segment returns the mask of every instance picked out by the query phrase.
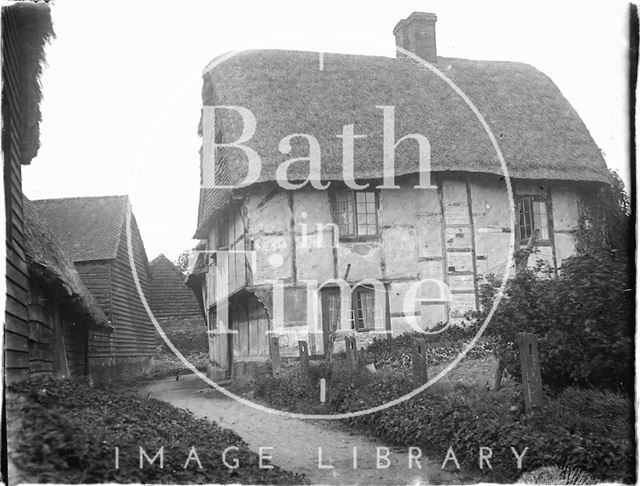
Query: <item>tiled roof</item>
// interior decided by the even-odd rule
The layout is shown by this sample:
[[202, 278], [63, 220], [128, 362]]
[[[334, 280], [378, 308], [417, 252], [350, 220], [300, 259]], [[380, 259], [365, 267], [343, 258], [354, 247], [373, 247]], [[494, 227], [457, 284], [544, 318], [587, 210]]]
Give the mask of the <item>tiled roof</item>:
[[152, 278], [150, 288], [150, 305], [156, 318], [172, 318], [176, 319], [198, 317], [203, 317], [199, 305], [193, 292], [185, 283], [185, 277], [162, 253], [150, 263], [150, 267]]
[[43, 224], [31, 201], [24, 197], [24, 205], [25, 253], [30, 272], [35, 275], [56, 295], [70, 305], [75, 313], [87, 316], [91, 319], [93, 326], [107, 325], [108, 321], [107, 317], [81, 279], [73, 264], [69, 259], [52, 231]]
[[101, 197], [84, 197], [38, 200], [32, 202], [44, 223], [52, 230], [73, 262], [108, 260], [116, 257], [119, 240], [125, 220], [128, 201], [128, 196], [105, 196]]

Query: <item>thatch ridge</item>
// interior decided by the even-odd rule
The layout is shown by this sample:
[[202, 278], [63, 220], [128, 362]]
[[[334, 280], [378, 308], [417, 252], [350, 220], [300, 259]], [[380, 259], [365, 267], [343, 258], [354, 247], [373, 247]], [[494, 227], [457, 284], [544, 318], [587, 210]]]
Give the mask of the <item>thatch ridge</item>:
[[[263, 164], [259, 182], [275, 181], [275, 170], [282, 162], [308, 153], [306, 142], [300, 141], [289, 154], [279, 153], [278, 144], [283, 137], [295, 133], [313, 134], [322, 148], [322, 179], [342, 181], [342, 141], [335, 136], [341, 134], [343, 125], [355, 124], [355, 134], [367, 134], [368, 138], [355, 141], [355, 174], [359, 179], [380, 179], [382, 172], [382, 111], [375, 106], [394, 105], [396, 140], [409, 133], [423, 133], [431, 143], [432, 171], [502, 174], [502, 169], [486, 133], [467, 105], [436, 75], [411, 59], [324, 53], [324, 70], [319, 70], [318, 52], [259, 50], [243, 52], [204, 72], [203, 105], [238, 105], [251, 109], [258, 122], [255, 136], [246, 145], [260, 153]], [[503, 152], [511, 178], [608, 182], [608, 173], [602, 155], [583, 122], [555, 85], [546, 75], [526, 64], [514, 62], [465, 60], [439, 57], [438, 66], [473, 102], [491, 128]], [[229, 191], [204, 189], [201, 194], [197, 238], [205, 237], [210, 217], [228, 202]], [[246, 172], [245, 156], [238, 150], [224, 150], [219, 154], [226, 162], [221, 172], [223, 181], [240, 182]], [[416, 142], [402, 143], [396, 151], [396, 176], [418, 172]], [[242, 122], [239, 116], [219, 116], [222, 141], [234, 141], [239, 136]], [[308, 167], [297, 163], [298, 172], [289, 171], [290, 179], [306, 178]]]
[[30, 273], [38, 279], [42, 285], [49, 289], [61, 303], [65, 304], [77, 315], [89, 318], [93, 326], [102, 326], [108, 324], [108, 318], [99, 306], [90, 292], [85, 286], [73, 263], [64, 252], [60, 243], [52, 232], [41, 220], [36, 208], [25, 196], [24, 199], [25, 255]]

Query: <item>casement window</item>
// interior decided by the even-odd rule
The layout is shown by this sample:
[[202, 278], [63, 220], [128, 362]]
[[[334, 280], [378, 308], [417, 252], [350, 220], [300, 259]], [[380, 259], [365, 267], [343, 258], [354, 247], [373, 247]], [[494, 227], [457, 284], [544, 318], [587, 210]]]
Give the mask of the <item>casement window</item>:
[[369, 287], [361, 286], [354, 289], [352, 299], [354, 320], [353, 324], [355, 329], [359, 331], [371, 330], [375, 328], [375, 298], [374, 289]]
[[526, 244], [531, 236], [533, 232], [537, 230], [537, 234], [535, 238], [537, 243], [549, 242], [549, 227], [546, 201], [543, 197], [537, 196], [523, 196], [516, 199], [518, 237], [521, 244]]
[[216, 236], [216, 249], [221, 250], [227, 250], [229, 247], [229, 218], [226, 214], [219, 219], [217, 223]]
[[378, 225], [377, 210], [378, 204], [376, 191], [356, 191], [344, 189], [333, 192], [333, 207], [334, 221], [339, 229], [340, 239], [375, 239], [378, 235]]

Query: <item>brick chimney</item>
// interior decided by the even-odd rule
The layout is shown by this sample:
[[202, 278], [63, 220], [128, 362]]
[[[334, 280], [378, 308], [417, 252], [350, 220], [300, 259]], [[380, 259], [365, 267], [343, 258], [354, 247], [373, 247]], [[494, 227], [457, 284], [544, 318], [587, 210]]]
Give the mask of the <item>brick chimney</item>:
[[[398, 22], [393, 31], [396, 41], [396, 45], [414, 54], [432, 64], [437, 64], [436, 40], [435, 25], [437, 17], [434, 13], [413, 12], [409, 17]], [[397, 57], [401, 57], [405, 55], [397, 51]]]

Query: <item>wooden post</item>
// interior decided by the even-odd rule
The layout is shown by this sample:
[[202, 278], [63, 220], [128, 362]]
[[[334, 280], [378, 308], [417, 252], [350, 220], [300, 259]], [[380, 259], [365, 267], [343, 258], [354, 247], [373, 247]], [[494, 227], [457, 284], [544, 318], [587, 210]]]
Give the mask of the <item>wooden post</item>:
[[308, 345], [306, 341], [299, 340], [298, 343], [300, 358], [300, 364], [301, 376], [305, 379], [310, 380], [311, 378], [309, 372], [309, 360]]
[[426, 358], [426, 348], [425, 341], [421, 339], [417, 339], [412, 342], [412, 364], [414, 385], [417, 387], [421, 386], [428, 381], [428, 376]]
[[356, 354], [357, 352], [355, 336], [345, 336], [345, 346], [347, 362], [348, 368], [350, 372], [356, 371]]
[[527, 333], [518, 333], [517, 337], [519, 349], [519, 356], [521, 369], [523, 393], [526, 413], [531, 414], [535, 408], [541, 406], [543, 402], [542, 382], [541, 377], [538, 349], [538, 339], [535, 334]]
[[269, 340], [270, 347], [270, 351], [272, 366], [272, 376], [276, 377], [280, 375], [281, 367], [281, 363], [279, 347], [279, 338], [275, 336], [271, 336]]

